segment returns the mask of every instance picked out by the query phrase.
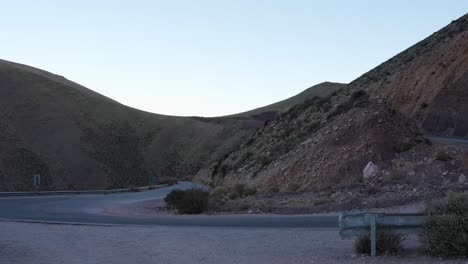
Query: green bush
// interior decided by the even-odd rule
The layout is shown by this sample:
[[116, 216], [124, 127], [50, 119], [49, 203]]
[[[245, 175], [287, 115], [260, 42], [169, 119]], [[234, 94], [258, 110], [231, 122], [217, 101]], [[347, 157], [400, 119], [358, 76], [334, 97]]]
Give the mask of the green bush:
[[[402, 244], [405, 237], [404, 236], [383, 231], [377, 231], [376, 250], [377, 255], [394, 255], [399, 253], [403, 251]], [[357, 253], [371, 255], [371, 245], [370, 234], [366, 235], [358, 238], [355, 243], [355, 249]]]
[[427, 253], [432, 256], [443, 257], [468, 257], [468, 194], [459, 194], [451, 192], [447, 197], [428, 206], [425, 212], [428, 216], [424, 224], [423, 232], [421, 236]]
[[191, 189], [187, 190], [174, 190], [166, 196], [165, 201], [168, 207], [177, 210], [181, 214], [197, 214], [201, 213], [207, 209], [209, 192], [198, 189]]

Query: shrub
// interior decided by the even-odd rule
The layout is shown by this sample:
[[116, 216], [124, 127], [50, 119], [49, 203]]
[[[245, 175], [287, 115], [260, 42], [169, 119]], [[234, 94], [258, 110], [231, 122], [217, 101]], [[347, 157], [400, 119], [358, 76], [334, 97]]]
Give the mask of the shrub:
[[434, 215], [450, 215], [467, 216], [468, 212], [468, 194], [464, 193], [449, 192], [447, 197], [432, 203], [428, 205], [425, 211], [429, 216]]
[[165, 179], [167, 180], [163, 180], [159, 182], [159, 184], [163, 184], [171, 186], [177, 184], [178, 181], [174, 179]]
[[227, 192], [226, 188], [222, 187], [217, 187], [211, 192], [208, 198], [208, 207], [213, 210], [217, 210], [222, 207], [225, 202], [227, 195], [228, 192]]
[[290, 192], [295, 192], [299, 190], [301, 188], [301, 184], [297, 183], [292, 183], [288, 185], [287, 190]]
[[[399, 253], [403, 250], [402, 243], [405, 237], [401, 235], [395, 234], [385, 231], [379, 231], [378, 229], [376, 240], [376, 253], [379, 255], [394, 255]], [[370, 234], [368, 234], [358, 238], [355, 243], [355, 249], [357, 253], [370, 255], [371, 251], [371, 247]]]
[[354, 92], [353, 92], [351, 96], [351, 98], [355, 100], [356, 99], [363, 98], [361, 97], [367, 96], [367, 93], [363, 90], [359, 90]]
[[252, 195], [256, 193], [256, 189], [249, 187], [244, 184], [240, 183], [236, 183], [233, 187], [232, 189], [232, 193], [235, 193], [237, 197], [244, 198], [248, 196]]
[[174, 208], [181, 214], [198, 214], [202, 212], [207, 208], [208, 204], [208, 200], [209, 192], [198, 189], [190, 189], [188, 190], [174, 190], [166, 196], [165, 201], [170, 208]]
[[403, 177], [403, 175], [399, 172], [394, 172], [390, 174], [389, 179], [391, 181], [396, 182], [400, 181]]
[[176, 205], [182, 200], [182, 196], [184, 195], [184, 191], [179, 189], [176, 189], [172, 191], [165, 197], [164, 201], [165, 200], [167, 207], [174, 209], [175, 209]]
[[331, 197], [320, 197], [316, 199], [312, 202], [313, 206], [317, 206], [329, 203], [335, 202], [335, 199]]
[[223, 178], [226, 175], [230, 170], [231, 169], [229, 165], [225, 164], [223, 164], [220, 169], [220, 172]]
[[427, 254], [439, 257], [468, 257], [468, 194], [459, 194], [451, 192], [446, 198], [429, 205], [425, 211], [428, 216], [424, 224], [423, 231], [421, 235]]
[[443, 162], [451, 160], [451, 158], [445, 151], [439, 150], [436, 154], [435, 159], [441, 161], [445, 161]]
[[250, 207], [250, 205], [246, 203], [241, 203], [239, 206], [238, 210], [241, 211], [247, 211]]

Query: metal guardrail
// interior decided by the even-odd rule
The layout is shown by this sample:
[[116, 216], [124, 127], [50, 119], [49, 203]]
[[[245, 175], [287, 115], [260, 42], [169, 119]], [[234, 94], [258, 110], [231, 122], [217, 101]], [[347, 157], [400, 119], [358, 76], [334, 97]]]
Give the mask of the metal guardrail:
[[[76, 194], [108, 194], [115, 193], [134, 192], [135, 188], [127, 188], [123, 189], [100, 190], [87, 190], [65, 191], [48, 191], [26, 192], [0, 192], [0, 197], [26, 196], [47, 195], [53, 195]], [[143, 187], [139, 187], [135, 189], [141, 191], [164, 187], [168, 185], [164, 184], [160, 185]]]
[[365, 212], [351, 213], [343, 212], [339, 214], [339, 221], [340, 235], [342, 238], [357, 237], [368, 235], [371, 237], [371, 256], [376, 256], [376, 239], [378, 230], [383, 230], [398, 234], [416, 234], [421, 231], [425, 217], [425, 214], [398, 214], [376, 213]]

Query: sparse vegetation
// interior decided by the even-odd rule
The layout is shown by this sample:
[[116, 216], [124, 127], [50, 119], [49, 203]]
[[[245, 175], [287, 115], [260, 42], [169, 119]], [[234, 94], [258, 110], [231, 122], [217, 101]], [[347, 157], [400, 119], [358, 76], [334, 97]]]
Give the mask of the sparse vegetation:
[[330, 119], [334, 117], [347, 112], [353, 108], [354, 107], [364, 107], [368, 104], [369, 100], [369, 95], [364, 91], [362, 89], [351, 94], [351, 97], [346, 101], [340, 104], [329, 114], [328, 119]]
[[175, 209], [181, 214], [197, 214], [201, 213], [207, 209], [209, 192], [198, 189], [181, 190], [177, 189], [174, 190], [166, 196], [165, 201], [167, 205], [170, 209]]
[[165, 184], [169, 186], [171, 186], [177, 184], [178, 181], [174, 179], [166, 179], [168, 180], [163, 180], [158, 183], [163, 184]]
[[230, 191], [230, 198], [233, 199], [240, 198], [244, 198], [248, 196], [252, 195], [256, 193], [256, 189], [247, 186], [247, 185], [240, 183], [236, 183]]
[[[402, 244], [405, 237], [404, 236], [384, 231], [377, 231], [376, 250], [377, 255], [394, 255], [399, 253], [403, 251]], [[357, 253], [370, 255], [371, 251], [371, 245], [370, 234], [366, 235], [358, 238], [355, 243], [355, 249]]]
[[242, 203], [240, 204], [238, 209], [240, 210], [238, 211], [246, 211], [250, 208], [249, 204], [244, 202], [245, 203]]
[[389, 180], [393, 182], [397, 182], [400, 181], [403, 177], [402, 173], [395, 171], [396, 172], [392, 172], [389, 177]]
[[301, 187], [301, 185], [297, 183], [292, 183], [288, 185], [287, 190], [290, 192], [294, 192], [298, 191]]
[[318, 198], [313, 201], [313, 205], [316, 206], [317, 206], [333, 202], [336, 201], [331, 197], [321, 197], [319, 198]]
[[428, 217], [424, 225], [423, 232], [421, 236], [425, 247], [426, 252], [430, 255], [440, 257], [468, 257], [468, 194], [464, 193], [456, 193], [450, 192], [447, 197], [428, 206], [426, 210]]

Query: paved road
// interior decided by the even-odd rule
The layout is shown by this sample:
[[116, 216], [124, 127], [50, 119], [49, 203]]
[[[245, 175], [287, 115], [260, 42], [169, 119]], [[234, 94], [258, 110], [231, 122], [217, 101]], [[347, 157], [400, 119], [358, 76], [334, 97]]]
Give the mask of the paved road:
[[426, 136], [426, 138], [437, 141], [453, 142], [460, 143], [467, 143], [468, 145], [468, 138], [462, 137], [456, 137], [438, 136]]
[[72, 195], [17, 197], [0, 198], [0, 218], [6, 219], [77, 223], [84, 224], [106, 224], [129, 225], [150, 225], [183, 226], [226, 227], [253, 227], [276, 228], [338, 228], [338, 216], [323, 216], [301, 215], [290, 216], [274, 215], [240, 215], [218, 216], [169, 216], [150, 218], [135, 218], [106, 215], [102, 213], [102, 208], [118, 204], [159, 199], [163, 199], [170, 191], [177, 188], [186, 189], [200, 186], [190, 182], [180, 182], [176, 185], [150, 191], [120, 194], [98, 195]]

